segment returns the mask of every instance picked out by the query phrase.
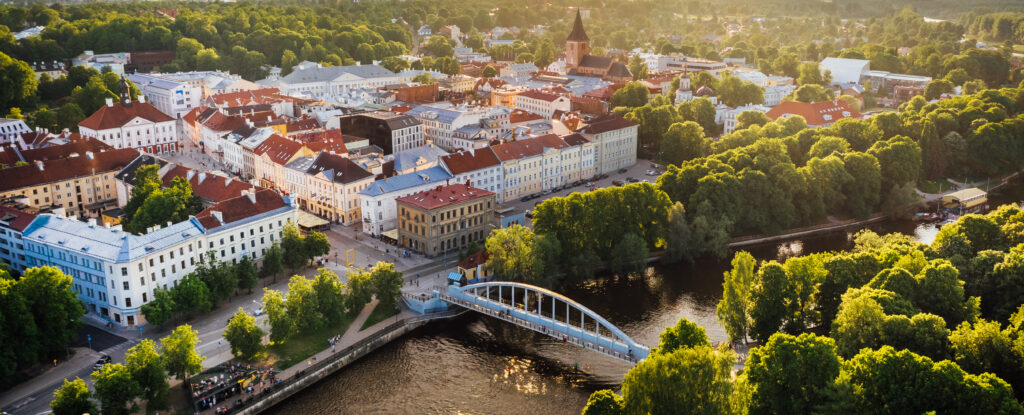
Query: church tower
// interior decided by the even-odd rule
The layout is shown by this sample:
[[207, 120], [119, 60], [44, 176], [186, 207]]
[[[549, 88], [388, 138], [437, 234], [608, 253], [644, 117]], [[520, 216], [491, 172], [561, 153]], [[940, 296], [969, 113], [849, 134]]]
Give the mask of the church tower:
[[126, 78], [122, 74], [119, 93], [119, 97], [122, 104], [127, 107], [131, 107], [132, 103], [131, 89]]
[[579, 9], [577, 9], [575, 20], [572, 30], [567, 39], [565, 55], [566, 69], [573, 69], [579, 66], [582, 58], [590, 53], [590, 41], [583, 28], [582, 19]]

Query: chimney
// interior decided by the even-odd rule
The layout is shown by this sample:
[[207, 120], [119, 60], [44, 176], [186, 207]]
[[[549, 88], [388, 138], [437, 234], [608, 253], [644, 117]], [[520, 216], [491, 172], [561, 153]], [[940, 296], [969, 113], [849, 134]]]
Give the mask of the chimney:
[[106, 98], [105, 102], [107, 107], [113, 107], [113, 99], [111, 98]]
[[224, 223], [223, 219], [222, 212], [214, 210], [215, 211], [211, 211], [211, 215], [220, 223]]
[[250, 202], [255, 205], [256, 203], [255, 195], [256, 194], [251, 191], [247, 190], [242, 193], [246, 196], [247, 196]]
[[89, 218], [87, 221], [88, 224], [90, 228], [95, 228], [96, 223], [96, 219], [94, 218]]
[[472, 186], [471, 185], [470, 180], [471, 179], [467, 178], [465, 184], [468, 187]]
[[43, 161], [39, 160], [36, 160], [36, 165], [39, 170], [42, 171], [44, 170], [44, 165]]
[[94, 159], [94, 153], [91, 151], [86, 151], [85, 154], [86, 157], [91, 160], [92, 159]]
[[140, 94], [137, 98], [138, 102], [140, 103], [144, 103], [146, 102], [146, 98], [144, 95]]

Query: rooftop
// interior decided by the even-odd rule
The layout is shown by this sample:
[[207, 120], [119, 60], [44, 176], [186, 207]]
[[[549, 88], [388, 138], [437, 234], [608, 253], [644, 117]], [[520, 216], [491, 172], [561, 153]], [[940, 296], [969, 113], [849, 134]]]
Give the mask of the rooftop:
[[147, 102], [133, 102], [131, 106], [126, 106], [119, 102], [112, 105], [105, 105], [77, 125], [96, 131], [119, 128], [136, 118], [141, 118], [153, 122], [170, 122], [175, 120], [163, 113]]
[[488, 191], [463, 184], [453, 184], [442, 186], [440, 185], [435, 188], [396, 199], [396, 202], [406, 204], [423, 209], [431, 210], [467, 201], [494, 195], [494, 193]]
[[237, 222], [248, 218], [267, 213], [280, 209], [290, 207], [287, 199], [276, 192], [268, 189], [264, 189], [218, 202], [199, 213], [195, 218], [205, 230], [211, 230]]
[[91, 152], [72, 157], [37, 162], [19, 167], [11, 167], [0, 170], [0, 191], [6, 191], [62, 181], [82, 176], [111, 171], [119, 171], [128, 165], [139, 156], [139, 152], [133, 149], [123, 149], [104, 151], [95, 153]]
[[490, 148], [484, 148], [479, 150], [461, 151], [442, 157], [442, 161], [448, 168], [451, 173], [456, 175], [494, 166], [499, 165], [500, 161]]
[[372, 197], [403, 190], [430, 183], [440, 183], [453, 177], [442, 166], [435, 166], [425, 170], [399, 175], [376, 181], [360, 192], [359, 194], [363, 196]]

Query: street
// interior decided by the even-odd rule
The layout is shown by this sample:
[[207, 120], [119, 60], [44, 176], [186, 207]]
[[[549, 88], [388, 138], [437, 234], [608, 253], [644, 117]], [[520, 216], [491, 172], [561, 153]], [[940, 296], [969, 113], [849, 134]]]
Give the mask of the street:
[[[656, 168], [652, 168], [652, 162], [648, 160], [638, 159], [636, 164], [628, 168], [626, 173], [619, 173], [615, 171], [608, 173], [608, 178], [597, 180], [596, 185], [601, 188], [613, 187], [612, 181], [620, 180], [627, 184], [626, 179], [631, 177], [640, 181], [656, 182], [658, 176], [649, 176], [645, 174], [645, 170], [656, 170], [659, 175], [664, 172], [664, 167], [658, 164]], [[563, 197], [575, 192], [585, 192], [589, 191], [587, 184], [583, 185], [578, 186], [541, 196], [535, 199], [524, 202], [518, 198], [511, 200], [507, 200], [501, 205], [514, 207], [528, 212], [545, 200], [554, 197]]]

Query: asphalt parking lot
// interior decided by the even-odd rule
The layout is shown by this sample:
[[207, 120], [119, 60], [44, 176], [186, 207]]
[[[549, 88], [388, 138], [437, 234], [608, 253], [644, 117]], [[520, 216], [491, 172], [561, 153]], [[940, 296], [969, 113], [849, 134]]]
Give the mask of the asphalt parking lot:
[[[656, 183], [657, 175], [649, 176], [645, 174], [645, 170], [655, 170], [659, 175], [665, 171], [665, 167], [659, 164], [655, 164], [656, 167], [652, 168], [652, 162], [647, 160], [638, 159], [636, 164], [628, 168], [626, 173], [619, 173], [615, 171], [608, 173], [608, 177], [597, 181], [596, 186], [601, 188], [612, 187], [614, 181], [621, 181], [628, 185], [627, 178], [633, 178], [641, 181], [645, 180], [652, 183]], [[505, 202], [502, 206], [508, 206], [528, 211], [545, 200], [554, 197], [561, 197], [566, 196], [574, 192], [585, 192], [590, 190], [587, 184], [582, 185], [544, 195], [522, 203], [519, 198]]]

